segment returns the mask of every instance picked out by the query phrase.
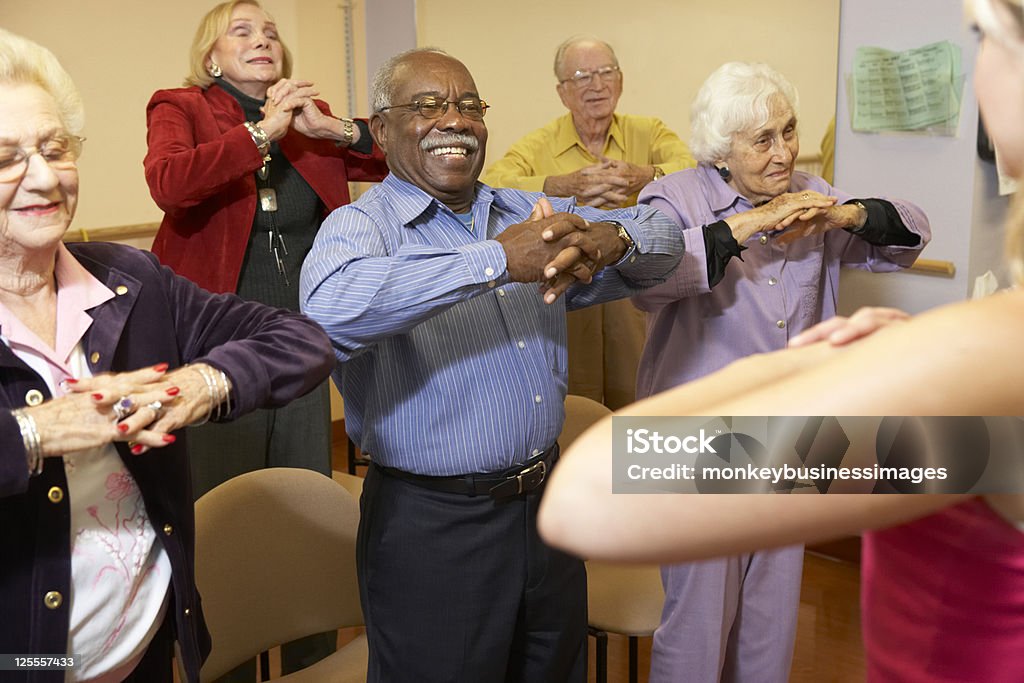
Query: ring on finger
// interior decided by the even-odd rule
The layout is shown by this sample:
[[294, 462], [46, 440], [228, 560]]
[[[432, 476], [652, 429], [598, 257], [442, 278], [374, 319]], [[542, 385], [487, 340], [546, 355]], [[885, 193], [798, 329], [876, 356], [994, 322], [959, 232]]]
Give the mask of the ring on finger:
[[121, 396], [113, 406], [113, 411], [117, 420], [120, 421], [132, 414], [134, 407], [134, 402], [129, 396]]
[[805, 193], [803, 195], [802, 193], [801, 199], [806, 200], [807, 200], [810, 198], [809, 194]]
[[152, 410], [158, 418], [163, 408], [162, 401], [156, 400], [152, 402], [147, 404], [146, 403], [146, 407]]

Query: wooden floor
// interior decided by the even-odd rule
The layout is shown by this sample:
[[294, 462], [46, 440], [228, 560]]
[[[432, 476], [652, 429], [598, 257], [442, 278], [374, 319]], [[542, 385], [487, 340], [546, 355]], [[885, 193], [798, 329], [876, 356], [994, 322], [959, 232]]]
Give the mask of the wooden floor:
[[[832, 559], [808, 552], [805, 557], [799, 612], [797, 639], [790, 679], [790, 683], [858, 683], [864, 680], [863, 650], [860, 638], [859, 601], [859, 568], [856, 564]], [[628, 643], [625, 637], [609, 636], [609, 683], [624, 683], [628, 681]], [[638, 681], [647, 682], [650, 662], [651, 638], [642, 638], [639, 644]], [[595, 682], [594, 641], [591, 637], [588, 681]]]

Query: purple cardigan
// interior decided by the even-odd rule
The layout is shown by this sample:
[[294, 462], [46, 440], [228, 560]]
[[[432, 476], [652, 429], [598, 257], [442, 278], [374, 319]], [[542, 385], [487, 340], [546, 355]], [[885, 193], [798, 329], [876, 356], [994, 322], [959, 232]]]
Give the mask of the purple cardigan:
[[[130, 370], [167, 361], [172, 368], [191, 362], [206, 362], [226, 372], [235, 387], [232, 418], [260, 407], [281, 406], [311, 390], [328, 376], [335, 363], [329, 341], [318, 325], [301, 315], [242, 300], [230, 294], [213, 295], [160, 265], [152, 254], [112, 243], [69, 244], [69, 251], [84, 267], [111, 290], [123, 285], [128, 291], [90, 310], [93, 321], [82, 342], [93, 373]], [[0, 575], [0, 653], [63, 654], [67, 648], [70, 600], [55, 609], [47, 609], [42, 598], [49, 590], [71, 595], [70, 518], [67, 496], [55, 504], [47, 498], [51, 487], [67, 487], [61, 459], [47, 457], [42, 475], [29, 478], [21, 435], [9, 409], [24, 406], [26, 391], [37, 390], [50, 398], [46, 384], [5, 345], [0, 345], [0, 546], [3, 550]], [[151, 522], [171, 561], [174, 625], [188, 682], [198, 681], [200, 667], [211, 646], [194, 580], [194, 518], [185, 435], [181, 430], [175, 443], [134, 457], [123, 442], [115, 447], [139, 486]], [[32, 671], [19, 680], [60, 683], [64, 680], [64, 671]]]

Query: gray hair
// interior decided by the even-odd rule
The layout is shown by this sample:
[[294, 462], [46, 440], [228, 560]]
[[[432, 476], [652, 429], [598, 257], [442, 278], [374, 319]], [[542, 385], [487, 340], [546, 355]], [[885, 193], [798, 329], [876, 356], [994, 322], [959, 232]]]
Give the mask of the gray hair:
[[711, 74], [702, 85], [691, 106], [691, 131], [689, 146], [694, 158], [701, 162], [712, 163], [726, 157], [731, 149], [733, 136], [739, 132], [764, 125], [769, 118], [771, 100], [781, 96], [796, 115], [798, 107], [798, 92], [783, 75], [765, 63], [728, 62], [722, 65]]
[[70, 134], [79, 136], [84, 128], [84, 109], [80, 95], [74, 83], [52, 52], [34, 42], [0, 28], [0, 83], [16, 85], [21, 84], [33, 84], [39, 86], [55, 100], [62, 123]]
[[388, 107], [392, 106], [395, 86], [394, 81], [394, 75], [399, 65], [411, 57], [421, 53], [428, 53], [444, 55], [450, 57], [448, 53], [438, 48], [432, 47], [423, 47], [408, 50], [392, 56], [379, 67], [375, 73], [372, 84], [372, 112], [377, 113]]
[[607, 42], [591, 36], [583, 35], [578, 35], [569, 38], [560, 44], [556, 50], [554, 61], [554, 72], [556, 77], [560, 82], [562, 79], [562, 67], [564, 63], [565, 54], [570, 48], [583, 43], [593, 43], [604, 46], [611, 53], [615, 66], [619, 65], [615, 52], [611, 45]]

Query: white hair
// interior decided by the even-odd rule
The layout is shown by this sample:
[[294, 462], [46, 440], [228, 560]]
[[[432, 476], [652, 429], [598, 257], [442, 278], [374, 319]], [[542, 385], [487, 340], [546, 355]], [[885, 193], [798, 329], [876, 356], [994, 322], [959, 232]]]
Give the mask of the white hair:
[[33, 84], [39, 86], [55, 100], [62, 123], [71, 135], [80, 135], [84, 128], [85, 118], [84, 109], [80, 95], [74, 83], [52, 52], [32, 41], [0, 28], [0, 83], [13, 84]]
[[689, 146], [694, 158], [701, 162], [712, 163], [726, 157], [731, 149], [733, 137], [738, 132], [762, 126], [769, 120], [771, 100], [782, 97], [796, 115], [798, 107], [798, 92], [783, 75], [765, 63], [728, 62], [719, 67], [705, 80], [691, 106], [691, 132]]
[[379, 67], [375, 73], [372, 84], [372, 111], [376, 113], [393, 105], [394, 85], [394, 74], [398, 66], [414, 55], [422, 53], [429, 53], [450, 56], [448, 53], [438, 48], [430, 47], [423, 47], [408, 50], [395, 55], [390, 58]]
[[612, 57], [615, 66], [619, 65], [617, 57], [611, 45], [607, 42], [591, 36], [582, 35], [578, 35], [569, 38], [561, 43], [556, 50], [554, 61], [554, 72], [556, 77], [560, 82], [563, 78], [563, 67], [566, 52], [571, 48], [580, 44], [590, 43], [603, 46], [608, 50]]

